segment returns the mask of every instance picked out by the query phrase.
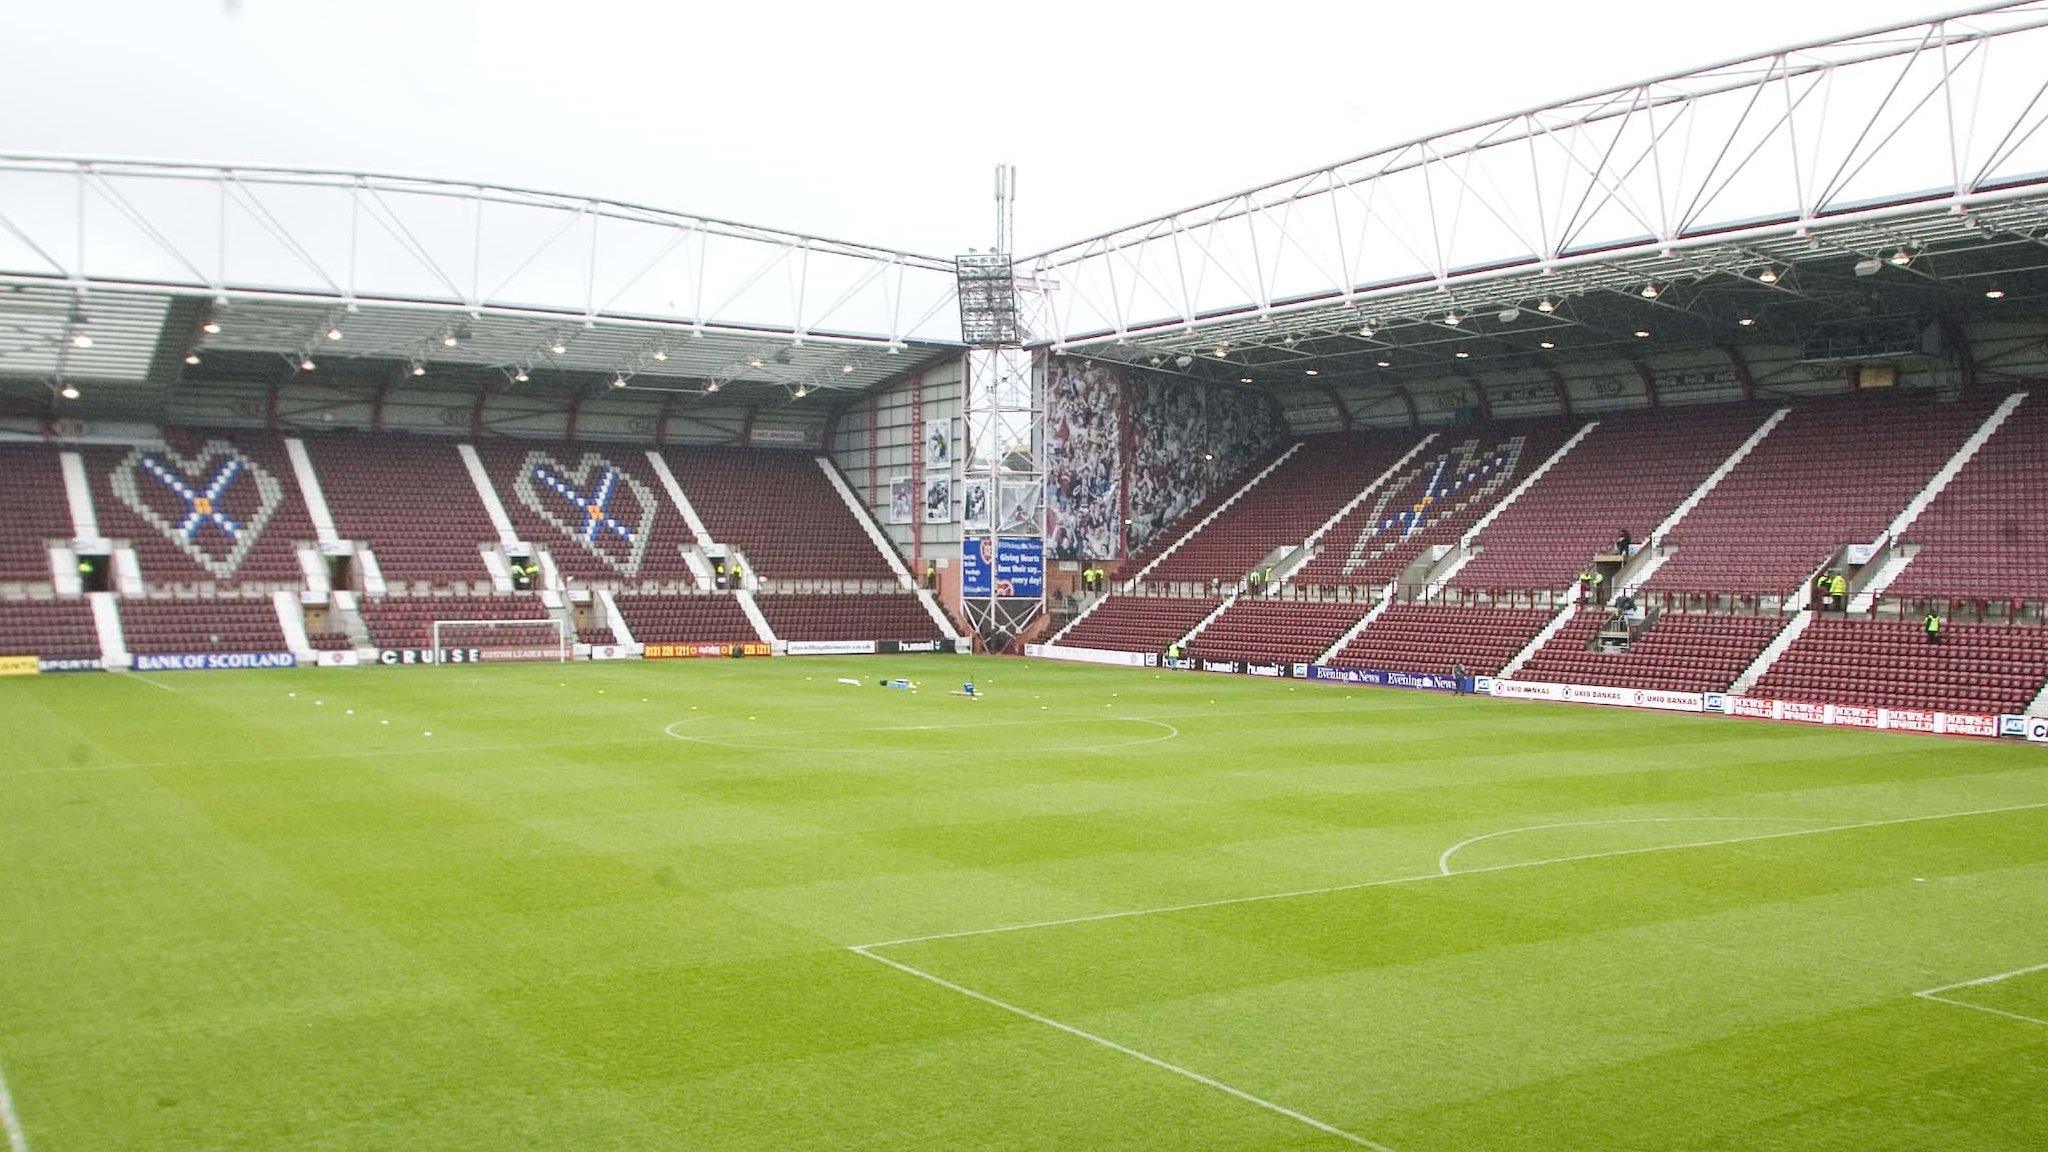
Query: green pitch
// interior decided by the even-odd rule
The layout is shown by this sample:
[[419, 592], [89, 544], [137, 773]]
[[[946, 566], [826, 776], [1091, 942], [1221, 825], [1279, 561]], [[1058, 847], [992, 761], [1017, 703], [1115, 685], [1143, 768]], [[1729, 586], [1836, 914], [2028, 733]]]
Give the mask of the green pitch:
[[[0, 1069], [31, 1152], [298, 1150], [1229, 1150], [1382, 1148], [1400, 1152], [2026, 1150], [2048, 1147], [2048, 806], [2048, 757], [2036, 748], [1191, 675], [948, 658], [869, 659], [29, 678], [0, 685]], [[916, 695], [873, 686], [885, 674], [917, 677]], [[987, 700], [948, 694], [972, 677]]]

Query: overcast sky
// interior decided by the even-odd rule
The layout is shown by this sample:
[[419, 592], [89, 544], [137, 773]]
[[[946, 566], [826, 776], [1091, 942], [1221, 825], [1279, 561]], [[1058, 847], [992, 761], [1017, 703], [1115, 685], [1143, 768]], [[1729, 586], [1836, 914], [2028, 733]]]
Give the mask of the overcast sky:
[[1943, 0], [1559, 0], [1505, 3], [1125, 3], [1120, 0], [822, 4], [609, 0], [0, 0], [0, 150], [333, 166], [488, 181], [599, 195], [943, 256], [992, 240], [991, 170], [999, 160], [1019, 166], [1018, 249], [1027, 253], [1436, 130], [1660, 73], [1943, 11]]

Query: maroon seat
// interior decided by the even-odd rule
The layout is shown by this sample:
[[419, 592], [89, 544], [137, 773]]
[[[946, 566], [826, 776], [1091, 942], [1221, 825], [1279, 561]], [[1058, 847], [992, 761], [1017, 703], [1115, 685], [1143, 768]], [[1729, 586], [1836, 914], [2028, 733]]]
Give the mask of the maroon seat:
[[1928, 644], [1920, 622], [1827, 618], [1815, 620], [1772, 666], [1751, 694], [1774, 699], [1982, 713], [2022, 712], [2048, 680], [2048, 627], [1953, 623], [1944, 627], [1941, 644]]
[[135, 654], [173, 654], [275, 652], [286, 651], [286, 642], [274, 602], [266, 596], [252, 597], [175, 598], [122, 598], [118, 606], [127, 649]]
[[232, 590], [298, 589], [305, 585], [296, 545], [313, 541], [315, 534], [281, 438], [269, 433], [196, 429], [166, 431], [167, 448], [88, 447], [82, 451], [102, 535], [132, 543], [144, 581], [153, 587], [183, 585]]
[[1222, 599], [1113, 595], [1074, 626], [1060, 640], [1061, 645], [1119, 651], [1157, 653], [1187, 633], [1220, 604]]
[[[618, 594], [615, 601], [633, 637], [641, 643], [757, 643], [760, 639], [735, 597], [727, 594], [641, 595]], [[602, 643], [612, 642], [608, 636]]]
[[[943, 634], [921, 601], [911, 593], [860, 595], [765, 593], [756, 598], [760, 610], [778, 639], [803, 641], [860, 640], [941, 640]], [[734, 639], [756, 640], [750, 632]]]
[[1600, 611], [1577, 614], [1517, 671], [1518, 680], [1691, 692], [1724, 691], [1752, 664], [1787, 622], [1782, 616], [1711, 616], [1666, 612], [1636, 637], [1626, 653], [1602, 653], [1591, 649], [1595, 638], [1608, 617]]
[[453, 440], [387, 435], [337, 434], [304, 440], [340, 536], [370, 544], [385, 580], [395, 585], [414, 583], [430, 586], [471, 585], [489, 580], [480, 548], [497, 544], [499, 538]]
[[892, 582], [896, 578], [888, 562], [813, 456], [797, 451], [710, 447], [665, 448], [662, 454], [714, 540], [740, 549], [760, 577], [781, 580], [834, 580]]
[[101, 651], [91, 606], [83, 600], [39, 601], [0, 600], [0, 655], [54, 658], [99, 658]]
[[49, 584], [52, 576], [48, 544], [71, 539], [73, 528], [58, 449], [38, 445], [0, 444], [0, 476], [6, 477], [6, 498], [0, 501], [0, 582]]
[[1403, 604], [1388, 608], [1328, 662], [1333, 665], [1410, 672], [1446, 673], [1457, 663], [1474, 675], [1493, 675], [1533, 639], [1553, 615], [1550, 610]]

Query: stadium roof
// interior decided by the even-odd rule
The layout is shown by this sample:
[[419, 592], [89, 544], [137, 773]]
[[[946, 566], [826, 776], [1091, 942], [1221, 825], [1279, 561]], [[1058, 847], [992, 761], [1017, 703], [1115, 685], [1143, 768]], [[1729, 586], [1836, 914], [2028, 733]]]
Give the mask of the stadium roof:
[[[1448, 376], [1494, 365], [1766, 341], [1810, 348], [1819, 358], [1897, 342], [1940, 316], [2048, 301], [2048, 0], [2022, 0], [1777, 50], [1566, 100], [1376, 151], [1018, 260], [1028, 331], [1050, 348], [1236, 383], [1297, 386], [1310, 370], [1397, 389], [1398, 374]], [[195, 370], [211, 378], [280, 382], [339, 363], [360, 374], [592, 393], [610, 386], [761, 398], [864, 389], [961, 349], [955, 261], [595, 198], [359, 172], [0, 154], [0, 393], [91, 384], [97, 399], [141, 408]]]
[[1472, 124], [1190, 207], [1020, 260], [1019, 273], [1038, 289], [1035, 327], [1055, 349], [1250, 383], [1295, 383], [1305, 371], [1450, 373], [1538, 356], [1627, 355], [1670, 344], [1715, 346], [1755, 339], [1849, 347], [1855, 332], [1998, 303], [2008, 308], [2048, 296], [2048, 3], [2028, 0], [1763, 53]]

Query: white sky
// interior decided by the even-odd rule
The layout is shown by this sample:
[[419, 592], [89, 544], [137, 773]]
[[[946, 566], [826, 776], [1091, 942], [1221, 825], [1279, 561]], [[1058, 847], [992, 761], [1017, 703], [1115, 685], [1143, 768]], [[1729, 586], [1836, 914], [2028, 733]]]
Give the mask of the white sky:
[[1445, 3], [1124, 3], [1114, 0], [788, 4], [733, 0], [0, 0], [0, 150], [333, 166], [492, 181], [615, 198], [945, 256], [992, 240], [991, 171], [998, 160], [1019, 166], [1019, 250], [1027, 253], [1416, 136], [1651, 75], [1943, 11], [1955, 0], [1571, 0]]

